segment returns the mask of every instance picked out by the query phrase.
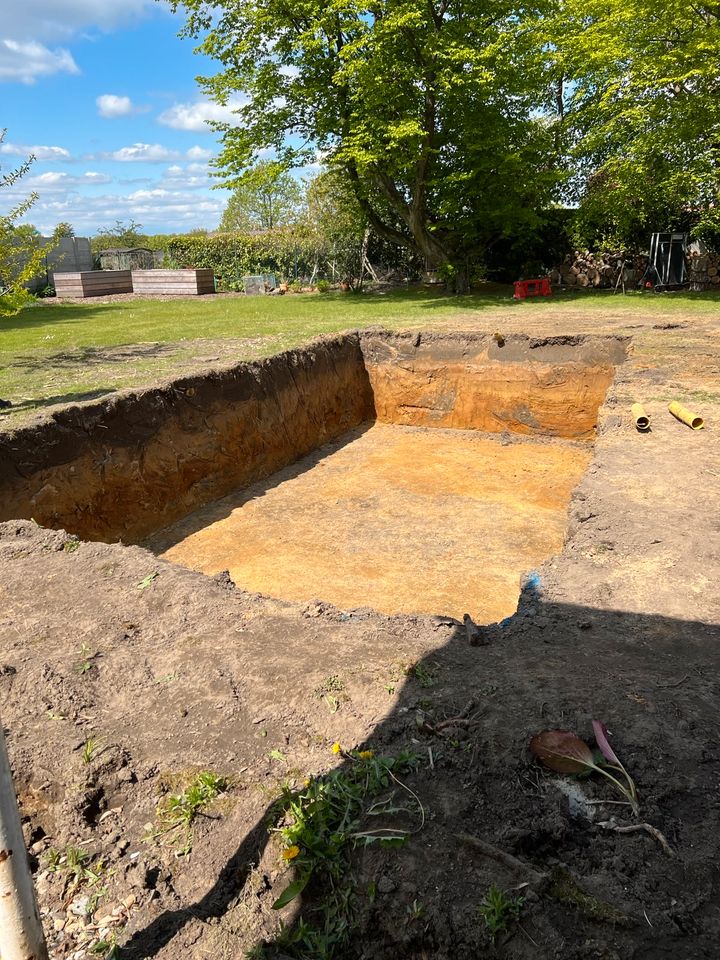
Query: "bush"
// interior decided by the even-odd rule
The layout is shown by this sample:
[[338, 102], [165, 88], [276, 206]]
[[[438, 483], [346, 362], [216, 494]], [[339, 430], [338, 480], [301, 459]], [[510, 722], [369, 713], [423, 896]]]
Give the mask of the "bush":
[[167, 244], [167, 255], [175, 267], [211, 268], [217, 276], [223, 278], [225, 286], [240, 281], [244, 275], [273, 273], [284, 278], [311, 276], [323, 252], [306, 232], [299, 228], [266, 232], [262, 234], [227, 234], [213, 237], [191, 236], [172, 237]]
[[320, 279], [316, 284], [316, 288], [319, 293], [326, 293], [330, 291], [331, 285], [329, 281], [325, 279]]

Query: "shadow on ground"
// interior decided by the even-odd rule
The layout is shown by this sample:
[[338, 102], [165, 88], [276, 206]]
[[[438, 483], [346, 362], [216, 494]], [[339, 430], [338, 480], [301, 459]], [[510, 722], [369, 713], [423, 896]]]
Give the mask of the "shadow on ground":
[[[354, 890], [350, 912], [354, 923], [327, 952], [292, 942], [314, 924], [324, 936], [336, 920], [317, 911], [329, 894], [327, 877], [316, 876], [303, 894], [300, 909], [283, 932], [255, 949], [251, 956], [469, 960], [482, 956], [666, 960], [716, 957], [720, 920], [718, 763], [716, 654], [720, 628], [714, 624], [550, 602], [529, 586], [522, 593], [517, 613], [504, 624], [480, 629], [478, 646], [471, 646], [464, 626], [437, 617], [437, 628], [450, 638], [428, 653], [405, 681], [396, 707], [358, 747], [381, 756], [412, 750], [418, 762], [401, 780], [423, 806], [425, 824], [418, 830], [418, 810], [363, 819], [362, 826], [411, 829], [410, 840], [398, 849], [357, 845], [346, 867]], [[124, 960], [155, 957], [172, 942], [165, 956], [180, 956], [208, 930], [218, 937], [227, 924], [226, 957], [233, 957], [232, 930], [242, 904], [258, 904], [267, 882], [268, 809], [228, 858], [214, 885], [195, 904], [161, 913], [121, 947]], [[615, 828], [635, 823], [618, 793], [599, 777], [573, 782], [541, 770], [528, 754], [527, 740], [542, 729], [569, 728], [591, 741], [593, 717], [607, 722], [615, 749], [637, 783], [641, 821], [661, 831], [672, 848], [672, 857], [647, 830], [621, 834]], [[491, 885], [522, 899], [518, 915], [493, 939], [477, 910]], [[251, 874], [263, 878], [259, 887], [245, 887]], [[344, 769], [358, 762], [346, 757]]]

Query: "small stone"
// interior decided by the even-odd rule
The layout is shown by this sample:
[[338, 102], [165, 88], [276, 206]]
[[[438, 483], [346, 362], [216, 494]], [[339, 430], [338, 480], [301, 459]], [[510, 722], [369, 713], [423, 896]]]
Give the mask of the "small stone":
[[90, 898], [87, 896], [81, 896], [74, 899], [69, 906], [69, 912], [77, 917], [85, 917], [88, 912]]
[[382, 875], [377, 884], [378, 891], [383, 894], [388, 894], [395, 890], [397, 885], [391, 878], [386, 875]]
[[53, 927], [56, 932], [60, 932], [64, 930], [67, 922], [65, 918], [57, 918], [53, 920]]

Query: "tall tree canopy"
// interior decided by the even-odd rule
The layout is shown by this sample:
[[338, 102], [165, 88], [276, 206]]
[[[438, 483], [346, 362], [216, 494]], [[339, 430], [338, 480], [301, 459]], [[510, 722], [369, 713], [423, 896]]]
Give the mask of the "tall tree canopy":
[[546, 55], [530, 27], [536, 10], [526, 7], [522, 21], [510, 0], [265, 0], [228, 0], [212, 4], [201, 0], [175, 0], [171, 6], [187, 10], [186, 34], [203, 38], [199, 49], [221, 62], [221, 72], [200, 82], [217, 101], [227, 104], [239, 91], [246, 97], [235, 124], [221, 126], [223, 147], [217, 163], [231, 185], [251, 166], [262, 149], [272, 148], [285, 167], [303, 165], [319, 151], [331, 165], [345, 170], [368, 222], [379, 235], [418, 251], [464, 289], [470, 261], [498, 237], [533, 224], [563, 175], [553, 159], [556, 142], [551, 122], [539, 113], [548, 85]]
[[707, 0], [576, 0], [565, 3], [552, 22], [559, 74], [569, 78], [566, 121], [574, 139], [581, 229], [585, 228], [587, 241], [606, 239], [609, 243], [638, 241], [653, 230], [700, 225], [720, 227], [718, 204], [720, 149], [720, 8]]
[[269, 230], [290, 225], [299, 219], [304, 201], [303, 190], [297, 180], [277, 162], [264, 160], [258, 163], [237, 181], [233, 193], [223, 214], [219, 227], [220, 231], [238, 231]]

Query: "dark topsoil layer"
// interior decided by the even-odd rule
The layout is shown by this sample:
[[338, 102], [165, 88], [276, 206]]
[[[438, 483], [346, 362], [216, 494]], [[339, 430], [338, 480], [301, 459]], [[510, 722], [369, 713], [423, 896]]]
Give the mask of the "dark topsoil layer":
[[[276, 942], [279, 919], [294, 923], [293, 905], [280, 916], [270, 906], [290, 877], [264, 819], [283, 779], [297, 782], [334, 766], [333, 741], [391, 755], [410, 748], [419, 758], [418, 768], [403, 779], [424, 805], [425, 823], [402, 848], [356, 850], [352, 865], [362, 922], [343, 956], [350, 958], [604, 958], [715, 958], [720, 934], [718, 705], [720, 455], [712, 430], [697, 435], [662, 413], [667, 404], [648, 402], [654, 430], [644, 438], [634, 432], [626, 407], [651, 377], [654, 391], [673, 386], [648, 351], [623, 366], [605, 405], [593, 465], [573, 496], [566, 548], [541, 569], [541, 593], [525, 592], [511, 622], [482, 631], [483, 646], [470, 646], [462, 625], [441, 618], [381, 617], [368, 610], [340, 612], [318, 601], [303, 608], [242, 592], [159, 560], [141, 548], [79, 542], [24, 521], [0, 524], [0, 684], [3, 718], [36, 867], [39, 896], [54, 956], [87, 956], [86, 945], [117, 929], [124, 958], [238, 958], [260, 941]], [[598, 805], [573, 815], [558, 776], [543, 772], [527, 753], [528, 738], [543, 728], [570, 728], [589, 739], [593, 717], [607, 722], [615, 749], [637, 782], [641, 819], [665, 834], [672, 856], [647, 832], [617, 833], [612, 826], [633, 823], [623, 806]], [[191, 856], [178, 859], [173, 846], [143, 841], [160, 797], [185, 772], [208, 768], [235, 778], [224, 802], [196, 821]], [[47, 871], [46, 849], [80, 845], [104, 860], [103, 894], [90, 918], [73, 916], [84, 891], [72, 889], [67, 873]], [[493, 944], [477, 909], [490, 884], [509, 891], [527, 882], [520, 920]], [[488, 857], [462, 835], [471, 835], [520, 860], [520, 866]], [[592, 800], [616, 797], [595, 777], [575, 785]], [[81, 754], [90, 736], [100, 741], [88, 763]], [[710, 422], [719, 405], [705, 404], [702, 411]], [[335, 689], [337, 711], [321, 695]], [[463, 716], [438, 730], [438, 720]]]

